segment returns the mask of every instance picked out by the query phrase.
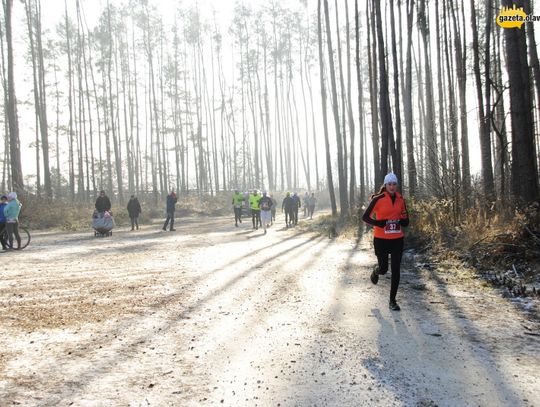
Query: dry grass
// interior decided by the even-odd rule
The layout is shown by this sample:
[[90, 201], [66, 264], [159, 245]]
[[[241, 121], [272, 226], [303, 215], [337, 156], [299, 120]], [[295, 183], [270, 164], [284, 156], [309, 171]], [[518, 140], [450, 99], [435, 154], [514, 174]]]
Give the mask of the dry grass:
[[427, 252], [436, 261], [451, 261], [472, 267], [478, 271], [505, 271], [515, 269], [523, 276], [523, 282], [533, 284], [537, 281], [540, 268], [540, 205], [536, 202], [522, 209], [510, 204], [487, 207], [477, 206], [466, 210], [460, 215], [461, 221], [452, 216], [453, 211], [452, 202], [440, 201], [426, 201], [416, 202], [412, 201], [409, 207], [411, 214], [411, 225], [408, 236], [414, 246]]
[[[67, 231], [78, 231], [88, 229], [91, 224], [94, 207], [94, 201], [82, 202], [73, 202], [63, 199], [49, 199], [27, 196], [22, 201], [23, 206], [20, 217], [21, 223], [32, 229], [59, 229]], [[116, 224], [120, 226], [129, 225], [130, 221], [127, 211], [126, 206], [113, 203], [112, 210]], [[150, 222], [150, 213], [143, 208], [143, 212], [139, 218], [139, 223], [142, 224]]]
[[338, 216], [333, 216], [329, 213], [325, 212], [324, 214], [316, 216], [313, 220], [300, 222], [296, 229], [302, 231], [315, 233], [326, 236], [330, 238], [336, 238], [348, 240], [356, 239], [361, 233], [359, 229], [360, 225], [356, 216], [352, 218], [341, 218]]
[[413, 200], [409, 205], [411, 224], [409, 230], [410, 236], [432, 249], [439, 250], [454, 249], [460, 251], [470, 250], [482, 242], [491, 242], [503, 238], [509, 242], [525, 244], [534, 243], [534, 237], [527, 230], [536, 231], [540, 230], [540, 225], [535, 218], [536, 214], [531, 211], [529, 207], [521, 210], [512, 210], [510, 205], [505, 208], [495, 208], [473, 207], [463, 211], [458, 219], [450, 215], [453, 211], [452, 203], [448, 201], [422, 201], [418, 202]]
[[[180, 196], [176, 205], [176, 210], [179, 215], [198, 215], [219, 216], [232, 213], [231, 201], [232, 193], [226, 192], [221, 192], [213, 196], [207, 195], [198, 196], [196, 195]], [[157, 205], [162, 207], [161, 213], [165, 211], [165, 204], [164, 202]]]
[[[52, 199], [38, 198], [34, 196], [27, 196], [22, 199], [23, 207], [20, 218], [22, 223], [32, 229], [59, 229], [67, 231], [78, 231], [88, 229], [91, 224], [91, 219], [94, 208], [94, 199], [83, 202], [75, 202], [65, 199]], [[178, 216], [199, 215], [219, 216], [230, 212], [230, 194], [222, 193], [215, 196], [198, 196], [192, 195], [179, 197], [176, 207]], [[148, 224], [154, 219], [162, 219], [165, 215], [165, 199], [159, 199], [157, 203], [150, 197], [146, 200], [141, 200], [142, 212], [139, 218], [139, 225]], [[117, 226], [127, 226], [131, 224], [126, 208], [127, 202], [121, 205], [113, 201], [112, 212]]]

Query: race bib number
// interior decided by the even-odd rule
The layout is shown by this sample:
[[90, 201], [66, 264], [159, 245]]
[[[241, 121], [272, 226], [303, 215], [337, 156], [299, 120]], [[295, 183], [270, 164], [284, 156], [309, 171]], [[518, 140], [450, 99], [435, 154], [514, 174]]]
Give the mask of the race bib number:
[[269, 204], [266, 202], [265, 202], [261, 205], [261, 209], [264, 210], [268, 210], [269, 208]]
[[386, 234], [393, 234], [400, 233], [401, 231], [401, 226], [399, 222], [399, 220], [388, 220], [384, 228], [385, 235]]

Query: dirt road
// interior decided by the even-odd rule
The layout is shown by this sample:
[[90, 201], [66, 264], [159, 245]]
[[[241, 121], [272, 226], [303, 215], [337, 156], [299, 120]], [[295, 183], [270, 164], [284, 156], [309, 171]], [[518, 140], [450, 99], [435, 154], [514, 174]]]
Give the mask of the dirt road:
[[0, 406], [215, 406], [540, 406], [540, 344], [537, 326], [498, 295], [474, 280], [455, 280], [451, 272], [418, 270], [410, 265], [403, 273], [398, 300], [403, 310], [398, 313], [388, 310], [389, 278], [384, 278], [374, 287], [369, 280], [369, 271], [375, 260], [368, 242], [362, 244], [283, 229], [281, 223], [262, 236], [262, 231], [253, 232], [247, 223], [236, 229], [229, 218], [179, 220], [176, 232], [161, 232], [158, 225], [135, 232], [117, 230], [111, 238], [95, 238], [90, 234], [36, 234], [28, 250], [1, 255], [4, 266], [0, 274]]

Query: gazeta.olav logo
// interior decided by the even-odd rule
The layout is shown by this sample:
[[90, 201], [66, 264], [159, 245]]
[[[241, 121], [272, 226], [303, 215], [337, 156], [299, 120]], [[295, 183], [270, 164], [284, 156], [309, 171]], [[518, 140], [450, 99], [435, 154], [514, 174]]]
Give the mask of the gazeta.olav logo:
[[514, 4], [512, 8], [508, 7], [502, 7], [497, 17], [496, 21], [499, 26], [503, 28], [520, 28], [521, 30], [522, 25], [526, 22], [538, 21], [539, 20], [538, 16], [528, 15], [524, 12], [523, 7], [518, 7]]

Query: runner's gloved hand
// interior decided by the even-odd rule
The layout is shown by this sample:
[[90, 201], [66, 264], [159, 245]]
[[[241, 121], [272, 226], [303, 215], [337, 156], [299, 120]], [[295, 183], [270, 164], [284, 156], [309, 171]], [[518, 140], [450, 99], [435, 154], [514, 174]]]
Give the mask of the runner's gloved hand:
[[405, 219], [400, 219], [399, 222], [400, 225], [406, 227], [409, 225], [409, 218], [403, 218]]
[[387, 222], [386, 220], [375, 220], [375, 225], [379, 227], [385, 227]]

